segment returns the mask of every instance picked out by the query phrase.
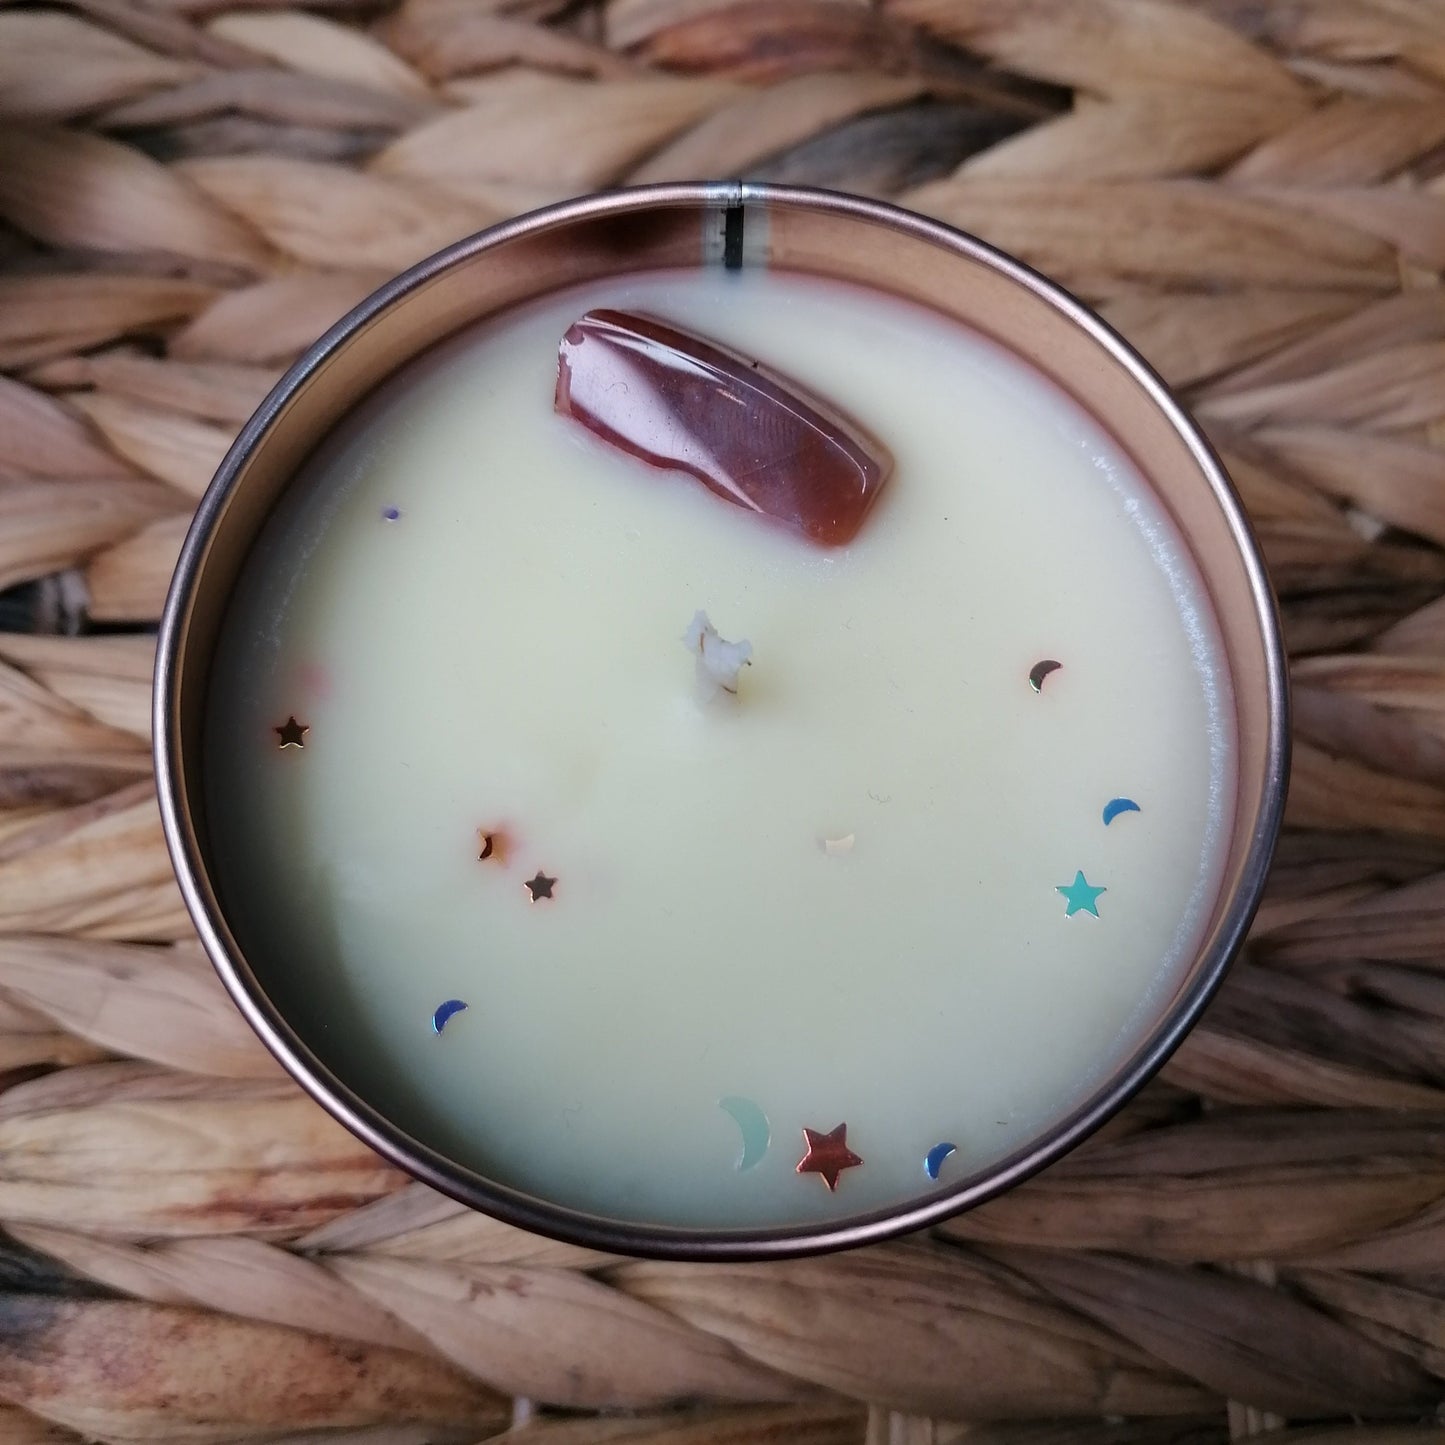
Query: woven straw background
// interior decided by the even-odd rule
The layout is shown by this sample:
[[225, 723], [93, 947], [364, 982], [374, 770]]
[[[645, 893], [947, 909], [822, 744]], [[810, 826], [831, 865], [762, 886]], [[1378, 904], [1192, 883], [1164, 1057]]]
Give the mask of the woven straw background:
[[[0, 4], [0, 661], [0, 1441], [472, 1442], [519, 1424], [535, 1443], [1089, 1445], [1244, 1439], [1386, 1445], [1445, 1438], [1435, 1418], [1445, 1392], [1445, 168], [1445, 0], [758, 0], [404, 0], [323, 0], [313, 9], [227, 8], [227, 0], [74, 0], [54, 8]], [[460, 1210], [377, 1161], [282, 1079], [220, 993], [193, 942], [162, 847], [146, 749], [150, 633], [189, 510], [236, 428], [292, 355], [390, 272], [505, 214], [617, 181], [744, 174], [893, 195], [1019, 252], [1101, 307], [1190, 400], [1232, 465], [1281, 590], [1299, 712], [1288, 830], [1249, 949], [1203, 1028], [1106, 1135], [1034, 1183], [923, 1238], [840, 1257], [764, 1268], [611, 1261], [527, 1236]]]

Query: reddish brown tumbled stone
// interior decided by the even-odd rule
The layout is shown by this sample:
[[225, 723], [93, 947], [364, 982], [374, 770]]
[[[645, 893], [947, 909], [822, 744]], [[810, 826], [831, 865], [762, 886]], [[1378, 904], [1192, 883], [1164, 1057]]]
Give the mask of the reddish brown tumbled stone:
[[782, 522], [820, 545], [837, 546], [851, 542], [893, 468], [892, 455], [877, 439], [827, 401], [793, 381], [721, 345], [646, 315], [604, 309], [588, 312], [568, 330], [560, 345], [555, 405], [559, 413], [572, 416], [605, 441], [653, 465], [688, 472], [725, 499]]

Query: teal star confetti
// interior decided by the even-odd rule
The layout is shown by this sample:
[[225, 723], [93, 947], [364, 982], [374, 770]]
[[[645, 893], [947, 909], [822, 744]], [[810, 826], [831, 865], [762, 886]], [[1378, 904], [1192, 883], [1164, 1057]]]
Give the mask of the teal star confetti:
[[1056, 891], [1067, 899], [1066, 917], [1085, 910], [1098, 918], [1097, 898], [1108, 889], [1089, 885], [1082, 871], [1077, 871], [1074, 882], [1070, 885], [1057, 887]]

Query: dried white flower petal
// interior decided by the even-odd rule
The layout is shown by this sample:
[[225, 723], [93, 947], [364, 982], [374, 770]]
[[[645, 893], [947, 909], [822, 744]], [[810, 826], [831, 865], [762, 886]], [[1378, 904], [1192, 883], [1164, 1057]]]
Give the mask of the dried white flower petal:
[[746, 640], [731, 642], [721, 637], [710, 621], [706, 612], [699, 609], [695, 614], [682, 638], [684, 643], [695, 655], [699, 685], [705, 699], [711, 699], [720, 689], [734, 695], [738, 692], [738, 680], [742, 667], [751, 664], [752, 644]]

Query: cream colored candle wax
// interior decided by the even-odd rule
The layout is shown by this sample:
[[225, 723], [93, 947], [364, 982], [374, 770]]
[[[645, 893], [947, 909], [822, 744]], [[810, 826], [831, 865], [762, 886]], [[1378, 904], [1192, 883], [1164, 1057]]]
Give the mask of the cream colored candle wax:
[[[326, 1064], [417, 1138], [491, 1178], [558, 1203], [630, 1222], [759, 1228], [829, 1219], [926, 1195], [1021, 1147], [1081, 1102], [1143, 1038], [1190, 960], [1218, 886], [1233, 793], [1232, 701], [1216, 626], [1185, 546], [1120, 447], [1060, 391], [991, 341], [902, 302], [808, 277], [712, 271], [634, 277], [579, 287], [468, 330], [396, 376], [338, 429], [306, 466], [249, 559], [216, 655], [205, 745], [208, 821], [225, 908], [262, 982]], [[647, 312], [761, 359], [842, 407], [889, 446], [897, 467], [854, 543], [828, 550], [606, 446], [552, 407], [559, 338], [583, 312], [602, 305]], [[684, 634], [700, 608], [726, 639], [752, 644], [736, 698], [700, 690]], [[846, 1125], [846, 1157], [817, 1144], [807, 1173], [808, 1139]]]

